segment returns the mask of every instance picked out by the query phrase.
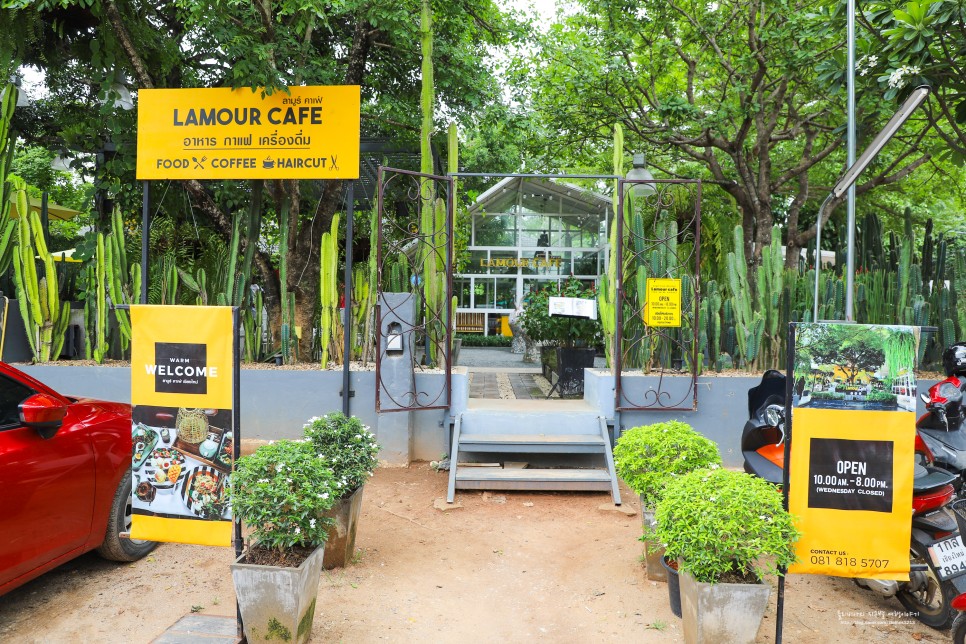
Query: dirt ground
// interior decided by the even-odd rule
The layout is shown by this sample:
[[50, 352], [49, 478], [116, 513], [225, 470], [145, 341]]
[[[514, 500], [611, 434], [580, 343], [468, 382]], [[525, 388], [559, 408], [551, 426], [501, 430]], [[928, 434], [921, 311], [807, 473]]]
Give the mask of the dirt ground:
[[[640, 517], [600, 508], [610, 506], [610, 495], [590, 493], [461, 492], [456, 498], [464, 507], [443, 512], [434, 508], [434, 501], [445, 496], [447, 478], [422, 463], [408, 468], [380, 469], [366, 488], [355, 561], [350, 567], [323, 573], [312, 639], [316, 642], [436, 641], [443, 642], [682, 642], [682, 622], [669, 611], [666, 584], [647, 581], [641, 560]], [[228, 565], [232, 558], [231, 549], [165, 544], [143, 561], [119, 566], [87, 554], [0, 598], [0, 642], [47, 643], [90, 641], [150, 642], [186, 613], [234, 615], [234, 598]], [[786, 585], [785, 641], [794, 643], [871, 642], [949, 642], [949, 632], [936, 632], [903, 615], [900, 604], [855, 587], [850, 580], [792, 575]], [[757, 641], [774, 641], [775, 596], [772, 592], [771, 604]], [[624, 488], [625, 507], [639, 510], [637, 499]]]

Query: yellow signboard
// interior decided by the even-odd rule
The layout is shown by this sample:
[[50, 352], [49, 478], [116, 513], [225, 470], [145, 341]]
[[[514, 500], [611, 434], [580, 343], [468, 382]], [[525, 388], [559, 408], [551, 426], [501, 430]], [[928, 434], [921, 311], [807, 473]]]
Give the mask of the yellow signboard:
[[232, 518], [227, 492], [237, 437], [234, 430], [234, 327], [231, 307], [133, 305], [131, 309], [132, 341], [132, 514], [131, 539], [227, 546], [231, 544]]
[[648, 326], [661, 327], [681, 327], [681, 278], [647, 278], [647, 296], [645, 312], [645, 321]]
[[247, 88], [143, 89], [138, 92], [138, 135], [137, 178], [141, 180], [164, 179], [354, 179], [359, 177], [360, 127], [360, 87], [354, 86], [298, 86], [266, 95]]
[[[802, 535], [796, 544], [798, 560], [788, 572], [890, 580], [908, 580], [910, 567], [909, 557], [915, 453], [915, 399], [894, 388], [893, 383], [914, 375], [918, 330], [911, 327], [840, 324], [801, 324], [796, 326], [794, 352], [796, 394], [793, 399], [788, 506]], [[875, 372], [876, 378], [864, 383], [859, 378], [860, 371]]]

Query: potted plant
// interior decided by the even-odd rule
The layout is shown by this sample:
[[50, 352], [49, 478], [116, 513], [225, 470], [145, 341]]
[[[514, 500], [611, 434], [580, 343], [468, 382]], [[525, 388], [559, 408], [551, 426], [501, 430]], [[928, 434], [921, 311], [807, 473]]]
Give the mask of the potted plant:
[[322, 460], [309, 442], [282, 440], [262, 446], [253, 454], [239, 459], [231, 479], [230, 497], [233, 511], [250, 530], [248, 547], [231, 567], [233, 580], [246, 638], [251, 642], [272, 639], [297, 643], [307, 642], [310, 637], [323, 558], [323, 548], [331, 521], [323, 517], [340, 496], [332, 468]]
[[[640, 497], [645, 536], [654, 529], [655, 509], [667, 483], [675, 477], [699, 469], [721, 465], [721, 457], [716, 444], [696, 431], [686, 423], [673, 420], [632, 428], [623, 432], [616, 442], [613, 452], [616, 472]], [[649, 542], [645, 537], [645, 556], [647, 560], [647, 577], [652, 580], [664, 580], [668, 579], [663, 560], [663, 550], [658, 543]], [[672, 608], [678, 615], [680, 608], [680, 602], [674, 588], [669, 588]]]
[[549, 297], [569, 297], [596, 301], [596, 290], [571, 276], [562, 284], [553, 284], [530, 295], [523, 311], [519, 317], [520, 323], [528, 337], [533, 341], [542, 344], [541, 359], [545, 376], [550, 380], [554, 375], [559, 381], [558, 387], [561, 396], [578, 396], [583, 394], [584, 369], [593, 367], [596, 347], [602, 343], [602, 326], [598, 318], [575, 317], [549, 314]]
[[311, 419], [304, 425], [304, 435], [319, 458], [332, 469], [338, 494], [337, 503], [324, 515], [334, 521], [326, 542], [323, 565], [327, 569], [344, 566], [353, 557], [356, 532], [361, 510], [364, 485], [378, 464], [377, 455], [380, 448], [369, 428], [356, 416], [347, 417], [339, 411]]
[[764, 576], [776, 573], [796, 561], [794, 545], [799, 534], [788, 511], [783, 508], [781, 494], [773, 485], [749, 474], [721, 469], [697, 470], [674, 479], [666, 487], [657, 507], [655, 537], [665, 544], [667, 558], [677, 558], [679, 564], [685, 641], [689, 643], [715, 642], [754, 643], [767, 603], [770, 587], [762, 582]]

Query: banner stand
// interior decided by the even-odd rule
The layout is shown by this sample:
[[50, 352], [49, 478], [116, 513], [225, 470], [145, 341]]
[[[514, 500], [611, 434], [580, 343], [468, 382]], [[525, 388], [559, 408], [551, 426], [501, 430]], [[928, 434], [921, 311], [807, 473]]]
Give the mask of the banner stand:
[[[232, 430], [234, 434], [232, 461], [232, 473], [234, 473], [238, 460], [241, 456], [240, 407], [240, 340], [239, 336], [240, 322], [240, 312], [239, 307], [231, 307], [232, 313], [232, 372], [233, 376], [232, 391]], [[232, 542], [235, 560], [241, 557], [244, 543], [241, 518], [236, 514], [232, 512], [233, 530]], [[243, 623], [239, 604], [236, 599], [236, 635], [239, 641], [244, 640], [243, 629]], [[130, 305], [112, 305], [111, 309], [130, 310]], [[130, 538], [130, 533], [121, 533], [121, 538]], [[187, 614], [186, 618], [191, 616], [197, 619], [202, 616]], [[145, 198], [145, 208], [147, 203], [147, 198]]]
[[[791, 448], [793, 436], [793, 419], [792, 410], [794, 403], [797, 329], [803, 323], [793, 322], [788, 325], [786, 372], [784, 443], [784, 466], [782, 486], [783, 508], [789, 510], [790, 478], [792, 462], [791, 453]], [[776, 616], [775, 639], [776, 644], [781, 644], [783, 636], [783, 625], [785, 590], [785, 576], [788, 568], [779, 568]], [[930, 326], [919, 326], [919, 333], [923, 335], [936, 332], [938, 328]], [[851, 324], [850, 322], [834, 321], [827, 321], [833, 324]], [[914, 564], [909, 567], [914, 570], [918, 567], [926, 567], [921, 564]], [[813, 574], [830, 574], [826, 572]]]
[[[791, 462], [790, 449], [792, 434], [792, 419], [791, 408], [793, 399], [795, 343], [795, 330], [798, 323], [789, 323], [786, 347], [786, 380], [785, 403], [785, 421], [784, 466], [782, 485], [783, 508], [787, 511], [789, 506], [789, 466]], [[779, 570], [777, 597], [775, 643], [781, 644], [783, 633], [783, 622], [786, 567], [782, 566]]]

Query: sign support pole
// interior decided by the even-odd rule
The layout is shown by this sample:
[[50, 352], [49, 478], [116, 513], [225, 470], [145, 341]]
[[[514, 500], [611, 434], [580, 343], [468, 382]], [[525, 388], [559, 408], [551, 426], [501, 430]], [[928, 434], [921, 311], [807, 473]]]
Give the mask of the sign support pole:
[[[794, 384], [795, 345], [795, 333], [796, 323], [792, 322], [788, 326], [786, 358], [785, 424], [784, 463], [782, 486], [783, 507], [787, 512], [789, 504], [789, 484], [790, 448], [792, 433], [792, 407]], [[781, 567], [779, 571], [777, 595], [776, 624], [775, 640], [776, 644], [781, 644], [783, 632], [783, 622], [786, 567]]]
[[352, 394], [350, 387], [351, 322], [350, 324], [351, 310], [352, 275], [353, 268], [352, 255], [354, 204], [354, 180], [349, 180], [347, 190], [346, 221], [345, 260], [343, 307], [344, 348], [343, 359], [343, 385], [342, 389], [343, 413], [346, 417], [350, 416], [350, 399]]
[[[234, 435], [232, 469], [236, 469], [241, 449], [240, 420], [240, 351], [239, 328], [240, 312], [238, 307], [232, 307], [233, 355], [232, 359], [233, 383], [232, 402], [233, 406], [232, 421]], [[233, 513], [233, 542], [236, 560], [241, 556], [243, 547], [242, 526], [240, 517], [237, 513]], [[243, 623], [239, 604], [236, 600], [237, 636], [243, 640]]]
[[142, 225], [141, 248], [141, 281], [140, 304], [148, 304], [148, 266], [149, 244], [150, 220], [149, 181], [145, 179], [142, 183]]

